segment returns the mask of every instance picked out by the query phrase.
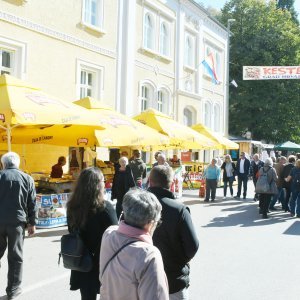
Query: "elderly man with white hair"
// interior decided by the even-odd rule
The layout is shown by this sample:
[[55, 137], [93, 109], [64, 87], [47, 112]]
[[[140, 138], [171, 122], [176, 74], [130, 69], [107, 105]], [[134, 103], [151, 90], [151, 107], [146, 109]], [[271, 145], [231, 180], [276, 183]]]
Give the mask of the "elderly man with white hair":
[[0, 172], [0, 259], [2, 258], [7, 247], [8, 251], [8, 282], [6, 290], [7, 295], [7, 299], [13, 299], [20, 295], [22, 291], [20, 287], [22, 280], [23, 252], [23, 243], [25, 235], [25, 228], [28, 224], [28, 234], [31, 235], [35, 233], [36, 215], [36, 195], [34, 182], [32, 178], [28, 175], [19, 170], [20, 158], [18, 154], [13, 152], [8, 152], [1, 157], [1, 161], [3, 168]]

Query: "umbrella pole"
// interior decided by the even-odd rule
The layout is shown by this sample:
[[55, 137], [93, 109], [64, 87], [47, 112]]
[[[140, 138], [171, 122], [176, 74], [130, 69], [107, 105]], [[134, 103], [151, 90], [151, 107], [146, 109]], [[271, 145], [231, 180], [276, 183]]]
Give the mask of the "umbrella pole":
[[9, 124], [8, 123], [6, 130], [7, 136], [7, 140], [8, 152], [12, 151], [11, 150], [11, 128]]

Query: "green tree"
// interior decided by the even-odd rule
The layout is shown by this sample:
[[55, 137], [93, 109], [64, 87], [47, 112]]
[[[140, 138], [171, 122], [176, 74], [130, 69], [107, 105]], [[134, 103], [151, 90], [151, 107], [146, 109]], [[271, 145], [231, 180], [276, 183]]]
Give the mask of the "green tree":
[[297, 12], [295, 11], [294, 4], [295, 0], [277, 0], [277, 8], [285, 10], [285, 9], [289, 11], [291, 14], [292, 18], [295, 23], [299, 25], [299, 22], [297, 18], [298, 16]]
[[230, 77], [235, 79], [238, 83], [238, 88], [230, 88], [230, 102], [229, 127], [230, 133], [240, 135], [247, 131], [251, 131], [254, 139], [263, 140], [276, 143], [288, 140], [300, 142], [300, 80], [277, 80], [243, 81], [242, 72], [243, 66], [277, 66], [300, 65], [300, 29], [293, 21], [289, 12], [285, 10], [277, 9], [275, 1], [268, 2], [260, 0], [232, 0], [227, 2], [222, 10], [221, 20], [226, 27], [227, 20], [232, 18], [237, 21], [232, 23], [231, 30], [233, 34], [230, 41]]

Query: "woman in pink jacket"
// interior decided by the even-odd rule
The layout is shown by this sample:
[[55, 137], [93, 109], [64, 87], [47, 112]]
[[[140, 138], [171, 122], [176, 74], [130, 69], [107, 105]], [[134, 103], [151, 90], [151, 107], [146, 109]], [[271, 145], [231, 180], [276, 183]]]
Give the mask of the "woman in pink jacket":
[[149, 192], [141, 190], [132, 190], [125, 194], [123, 201], [123, 219], [118, 226], [112, 226], [107, 229], [103, 235], [100, 254], [100, 276], [101, 288], [100, 290], [101, 300], [164, 300], [169, 299], [169, 295], [167, 279], [165, 274], [161, 255], [158, 249], [152, 244], [152, 236], [154, 231], [160, 220], [161, 212], [162, 207], [155, 195]]

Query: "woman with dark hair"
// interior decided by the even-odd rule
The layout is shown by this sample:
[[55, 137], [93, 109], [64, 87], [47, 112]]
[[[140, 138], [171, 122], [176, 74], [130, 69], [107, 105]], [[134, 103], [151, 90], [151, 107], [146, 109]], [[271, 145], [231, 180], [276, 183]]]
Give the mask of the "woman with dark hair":
[[99, 258], [102, 235], [109, 226], [117, 224], [117, 219], [115, 211], [111, 203], [104, 200], [104, 178], [102, 173], [99, 168], [92, 167], [83, 170], [78, 179], [73, 193], [67, 205], [67, 217], [69, 233], [78, 230], [82, 239], [88, 249], [94, 256], [94, 268], [89, 272], [71, 271], [70, 286], [71, 291], [80, 289], [82, 300], [95, 300], [100, 289], [99, 274]]

